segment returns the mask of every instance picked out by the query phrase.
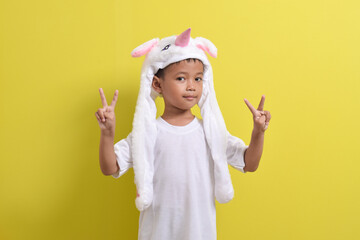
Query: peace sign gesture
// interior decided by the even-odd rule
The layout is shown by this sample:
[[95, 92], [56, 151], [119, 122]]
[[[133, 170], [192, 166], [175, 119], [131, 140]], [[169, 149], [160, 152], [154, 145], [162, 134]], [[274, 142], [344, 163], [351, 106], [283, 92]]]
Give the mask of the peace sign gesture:
[[98, 111], [94, 113], [98, 121], [101, 131], [105, 131], [112, 134], [115, 134], [115, 113], [114, 111], [118, 96], [118, 90], [116, 90], [112, 101], [110, 106], [108, 106], [102, 87], [99, 90], [102, 103], [103, 107], [98, 109]]
[[244, 99], [245, 102], [252, 113], [253, 114], [254, 126], [254, 130], [256, 131], [260, 131], [264, 132], [268, 127], [271, 116], [269, 111], [264, 111], [263, 109], [265, 100], [265, 96], [263, 94], [261, 100], [257, 109], [254, 108], [247, 99]]

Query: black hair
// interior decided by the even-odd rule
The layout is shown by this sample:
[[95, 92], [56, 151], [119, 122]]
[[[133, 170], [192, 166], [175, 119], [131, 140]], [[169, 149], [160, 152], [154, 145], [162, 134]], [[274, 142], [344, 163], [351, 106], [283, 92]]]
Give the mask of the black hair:
[[156, 76], [159, 78], [163, 78], [164, 76], [164, 71], [165, 69], [173, 64], [178, 64], [183, 61], [188, 61], [186, 62], [195, 61], [193, 62], [200, 61], [202, 64], [202, 61], [196, 58], [187, 58], [189, 59], [185, 59], [171, 64], [167, 66], [163, 69], [159, 69], [155, 75]]

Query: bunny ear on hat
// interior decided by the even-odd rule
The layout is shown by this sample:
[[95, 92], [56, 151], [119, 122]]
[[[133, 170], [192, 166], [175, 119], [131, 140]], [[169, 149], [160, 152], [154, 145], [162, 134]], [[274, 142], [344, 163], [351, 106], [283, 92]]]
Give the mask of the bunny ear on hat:
[[215, 58], [217, 57], [217, 49], [215, 45], [209, 40], [201, 37], [196, 37], [195, 40], [196, 46], [206, 52], [211, 56]]
[[159, 38], [155, 38], [153, 39], [148, 41], [135, 48], [131, 53], [131, 56], [134, 57], [139, 57], [144, 55], [151, 51], [152, 48], [156, 46], [159, 41]]

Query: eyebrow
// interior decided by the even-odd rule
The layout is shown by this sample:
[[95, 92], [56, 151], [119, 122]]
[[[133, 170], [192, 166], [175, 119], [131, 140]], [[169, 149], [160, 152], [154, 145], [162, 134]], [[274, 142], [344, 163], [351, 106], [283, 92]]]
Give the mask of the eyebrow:
[[[188, 74], [188, 72], [180, 72], [176, 73], [176, 75], [183, 74]], [[199, 72], [197, 73], [196, 74], [196, 75], [203, 74], [203, 72]]]

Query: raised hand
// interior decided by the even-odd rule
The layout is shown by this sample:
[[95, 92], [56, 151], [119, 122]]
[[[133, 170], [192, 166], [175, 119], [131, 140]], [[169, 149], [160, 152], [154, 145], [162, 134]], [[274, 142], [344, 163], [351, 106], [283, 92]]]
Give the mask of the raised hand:
[[115, 134], [115, 113], [114, 111], [118, 96], [118, 90], [116, 90], [112, 101], [110, 106], [108, 106], [102, 87], [99, 90], [102, 103], [103, 107], [99, 108], [97, 112], [95, 112], [95, 115], [98, 121], [100, 129], [105, 132], [108, 133]]
[[264, 111], [263, 109], [265, 100], [265, 96], [263, 94], [261, 100], [257, 109], [254, 108], [247, 99], [244, 99], [245, 102], [248, 107], [252, 113], [253, 114], [254, 126], [254, 130], [256, 131], [260, 131], [264, 132], [268, 127], [271, 116], [269, 111]]

